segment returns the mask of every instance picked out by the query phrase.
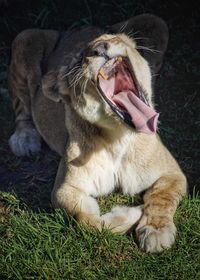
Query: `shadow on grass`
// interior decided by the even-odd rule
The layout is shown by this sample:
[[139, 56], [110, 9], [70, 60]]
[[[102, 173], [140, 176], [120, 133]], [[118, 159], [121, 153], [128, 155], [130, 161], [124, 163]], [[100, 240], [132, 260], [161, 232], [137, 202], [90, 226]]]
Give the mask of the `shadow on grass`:
[[41, 155], [33, 158], [23, 158], [19, 159], [12, 155], [7, 146], [6, 148], [7, 156], [7, 160], [5, 160], [3, 165], [0, 166], [0, 191], [4, 192], [8, 192], [14, 194], [23, 203], [29, 208], [35, 212], [40, 211], [52, 212], [51, 199], [51, 193], [53, 186], [59, 159], [60, 158], [47, 148], [44, 144], [42, 150]]

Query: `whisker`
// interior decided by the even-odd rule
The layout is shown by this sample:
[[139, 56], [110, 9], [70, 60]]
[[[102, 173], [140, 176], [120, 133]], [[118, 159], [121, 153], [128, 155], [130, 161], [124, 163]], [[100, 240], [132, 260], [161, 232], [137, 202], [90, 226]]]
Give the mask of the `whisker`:
[[149, 38], [145, 37], [135, 37], [132, 39], [137, 40], [149, 40]]
[[131, 37], [134, 37], [135, 34], [139, 33], [139, 31], [135, 31], [134, 33], [134, 30], [129, 30], [131, 31], [127, 32], [127, 35]]
[[83, 94], [85, 81], [83, 81], [81, 85], [81, 94]]
[[72, 84], [77, 80], [75, 79], [79, 78], [82, 73], [82, 69], [76, 69], [78, 70], [74, 72], [76, 73], [74, 73], [72, 78], [70, 84]]
[[160, 51], [153, 49], [150, 47], [140, 46], [136, 46], [136, 49], [141, 50], [145, 50], [149, 51], [153, 53], [162, 53]]
[[120, 27], [119, 32], [119, 33], [123, 32], [126, 27], [127, 27], [128, 23], [128, 21], [127, 21]]
[[73, 87], [75, 96], [76, 94], [77, 96], [76, 92], [76, 88], [78, 84], [78, 83], [83, 76], [84, 75], [80, 75], [83, 74], [81, 72], [81, 70], [75, 78], [74, 82], [70, 84], [70, 87], [74, 86]]
[[155, 77], [160, 76], [160, 74], [153, 74], [150, 76]]
[[70, 87], [75, 86], [77, 85], [80, 80], [83, 76], [83, 73], [81, 68], [80, 71], [75, 75], [74, 76], [71, 81], [70, 83]]
[[73, 86], [74, 94], [74, 95], [78, 95], [76, 93], [76, 85]]
[[89, 79], [86, 79], [84, 85], [83, 92], [85, 92], [87, 86], [88, 80]]
[[62, 76], [61, 75], [61, 79], [63, 79], [72, 74], [80, 68], [80, 65], [77, 65], [73, 67], [70, 71], [66, 73]]

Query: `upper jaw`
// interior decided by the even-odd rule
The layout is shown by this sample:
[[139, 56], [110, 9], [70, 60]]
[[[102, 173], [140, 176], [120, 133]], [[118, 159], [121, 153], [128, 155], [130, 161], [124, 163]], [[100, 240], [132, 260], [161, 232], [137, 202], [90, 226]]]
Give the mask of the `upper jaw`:
[[[104, 79], [106, 80], [110, 78], [114, 72], [114, 64], [124, 61], [128, 62], [128, 58], [121, 56], [117, 56], [115, 57], [110, 58], [112, 59], [107, 58], [105, 61], [105, 62], [99, 70], [97, 74], [96, 83], [96, 85], [103, 98], [109, 105], [113, 112], [125, 123], [129, 126], [133, 128], [135, 128], [135, 127], [132, 122], [131, 119], [130, 115], [119, 107], [114, 104], [104, 93], [100, 85], [100, 79]], [[107, 65], [106, 70], [104, 73], [103, 68]], [[107, 64], [111, 63], [108, 66]]]
[[[136, 77], [136, 75], [132, 65], [128, 57], [126, 56], [114, 56], [116, 57], [108, 58], [107, 58], [100, 68], [97, 74], [96, 75], [96, 83], [97, 87], [101, 92], [102, 94], [102, 91], [99, 85], [99, 81], [103, 78], [105, 80], [107, 80], [111, 78], [113, 74], [115, 74], [117, 64], [124, 64], [130, 73], [131, 75], [131, 77], [134, 83], [134, 92], [146, 105], [150, 106], [150, 105], [147, 94], [146, 95], [145, 91], [139, 83]], [[105, 96], [104, 93], [103, 96]]]
[[96, 85], [100, 93], [104, 100], [108, 103], [115, 114], [126, 124], [133, 128], [137, 131], [149, 134], [152, 134], [156, 132], [157, 122], [158, 118], [158, 114], [150, 107], [148, 99], [142, 87], [138, 82], [134, 70], [128, 57], [118, 56], [110, 59], [106, 61], [104, 65], [100, 68], [98, 73]]

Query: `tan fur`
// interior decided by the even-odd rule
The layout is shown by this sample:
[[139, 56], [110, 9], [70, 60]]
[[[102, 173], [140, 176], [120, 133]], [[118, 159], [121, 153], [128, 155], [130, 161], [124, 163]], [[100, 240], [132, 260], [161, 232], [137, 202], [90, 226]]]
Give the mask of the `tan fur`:
[[[105, 62], [105, 57], [96, 55], [89, 55], [88, 49], [83, 56], [84, 61], [79, 68], [75, 68], [81, 52], [88, 46], [90, 52], [98, 49], [100, 43], [106, 43], [106, 53], [109, 57], [120, 56], [128, 56], [136, 76], [151, 106], [153, 107], [152, 86], [151, 73], [149, 63], [156, 69], [160, 68], [163, 56], [168, 41], [167, 28], [163, 21], [151, 15], [143, 15], [131, 19], [122, 33], [100, 35], [103, 31], [90, 27], [82, 30], [74, 31], [70, 38], [64, 36], [58, 41], [58, 33], [51, 31], [30, 31], [17, 37], [13, 46], [13, 51], [10, 69], [10, 85], [13, 96], [13, 103], [18, 98], [23, 109], [21, 114], [27, 112], [27, 118], [20, 118], [20, 114], [15, 107], [18, 122], [15, 134], [19, 132], [19, 126], [23, 124], [28, 120], [28, 125], [23, 130], [31, 124], [33, 129], [37, 130], [50, 147], [56, 151], [62, 156], [52, 194], [52, 200], [55, 207], [63, 208], [67, 213], [74, 216], [79, 222], [88, 224], [100, 230], [107, 228], [114, 232], [125, 233], [140, 219], [136, 231], [140, 247], [147, 252], [156, 252], [173, 245], [176, 229], [172, 219], [180, 199], [186, 192], [186, 180], [176, 161], [162, 143], [157, 135], [149, 135], [138, 133], [124, 124], [112, 111], [109, 106], [102, 98], [96, 86], [97, 77], [99, 70]], [[133, 195], [145, 191], [143, 208], [115, 207], [111, 212], [101, 216], [98, 204], [95, 198], [112, 192], [116, 187], [120, 187], [123, 193]], [[142, 57], [137, 48], [137, 41], [125, 34], [134, 28], [134, 24], [143, 33], [152, 34], [148, 28], [154, 26], [155, 31], [152, 40], [157, 43], [155, 47], [160, 53], [149, 58], [149, 54]], [[17, 137], [17, 144], [12, 143], [12, 136], [10, 142], [12, 150], [19, 156], [22, 136]], [[33, 51], [28, 44], [36, 34], [38, 39]], [[41, 59], [47, 66], [44, 74], [40, 67]], [[22, 51], [21, 67], [17, 56], [18, 51]], [[123, 24], [112, 26], [113, 30], [119, 31]], [[22, 48], [16, 46], [17, 41]], [[44, 53], [44, 57], [40, 57], [40, 53]], [[32, 152], [29, 144], [28, 151]], [[167, 34], [163, 38], [160, 34]], [[28, 60], [30, 55], [33, 61]], [[23, 51], [30, 54], [26, 56]], [[63, 102], [56, 103], [51, 100]], [[27, 154], [25, 149], [22, 154]]]

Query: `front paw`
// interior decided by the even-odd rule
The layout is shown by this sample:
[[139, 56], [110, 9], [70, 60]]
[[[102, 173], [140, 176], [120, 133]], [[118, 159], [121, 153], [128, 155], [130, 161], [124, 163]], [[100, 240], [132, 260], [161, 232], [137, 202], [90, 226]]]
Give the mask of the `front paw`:
[[163, 249], [167, 249], [171, 247], [175, 240], [176, 228], [173, 222], [174, 221], [170, 221], [165, 224], [166, 225], [161, 224], [161, 226], [156, 226], [150, 223], [150, 224], [145, 223], [146, 217], [143, 217], [140, 222], [137, 228], [136, 227], [136, 232], [139, 244], [139, 247], [144, 251], [153, 253], [162, 251]]

